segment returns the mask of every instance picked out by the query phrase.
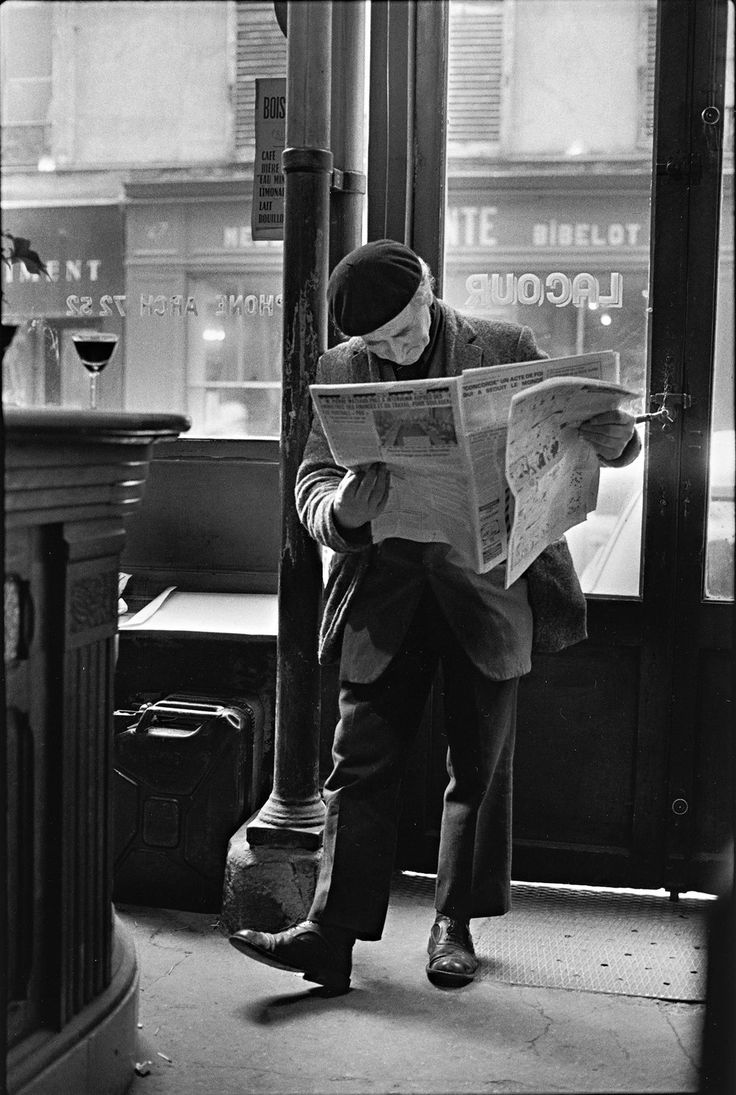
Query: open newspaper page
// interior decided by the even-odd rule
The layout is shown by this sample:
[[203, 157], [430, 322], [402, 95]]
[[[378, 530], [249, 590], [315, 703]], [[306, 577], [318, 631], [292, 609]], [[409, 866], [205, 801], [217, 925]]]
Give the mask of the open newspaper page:
[[[509, 527], [513, 507], [507, 484], [506, 449], [512, 435], [508, 426], [513, 397], [521, 391], [530, 389], [549, 378], [574, 377], [573, 385], [578, 388], [587, 380], [614, 382], [618, 380], [619, 364], [618, 354], [606, 351], [597, 353], [466, 370], [462, 375], [461, 402], [463, 425], [473, 469], [471, 502], [477, 514], [476, 521], [479, 531], [480, 573], [489, 570], [507, 558]], [[513, 430], [513, 442], [523, 450], [525, 442], [523, 427]], [[522, 572], [515, 568], [516, 578]], [[507, 574], [507, 586], [512, 581]]]
[[467, 448], [460, 426], [459, 399], [459, 377], [401, 382], [384, 382], [349, 385], [312, 385], [310, 391], [335, 461], [346, 469], [375, 462], [384, 462], [390, 471], [390, 491], [385, 509], [372, 523], [372, 535], [375, 543], [394, 536], [421, 542], [442, 542], [451, 544], [468, 564], [478, 570], [478, 534], [471, 502], [473, 494]]
[[506, 452], [506, 475], [515, 500], [514, 522], [508, 548], [507, 587], [521, 575], [547, 545], [584, 520], [596, 507], [600, 472], [598, 458], [591, 446], [579, 435], [578, 428], [584, 421], [603, 412], [626, 407], [637, 394], [617, 384], [593, 379], [584, 382], [556, 376], [514, 395], [511, 404]]
[[[549, 462], [546, 490], [539, 489], [543, 478], [522, 469], [539, 465], [541, 436], [533, 413], [523, 410], [536, 404], [520, 402], [510, 427], [510, 417], [515, 397], [553, 379], [570, 378], [567, 390], [582, 393], [577, 423], [610, 406], [618, 376], [618, 354], [605, 352], [466, 370], [461, 376], [426, 380], [310, 386], [313, 400], [336, 463], [346, 469], [381, 461], [389, 467], [391, 482], [386, 509], [371, 523], [374, 542], [395, 536], [422, 542], [443, 542], [454, 546], [465, 564], [482, 574], [512, 556], [508, 586], [560, 532], [555, 531], [574, 513], [566, 528], [585, 519], [587, 506], [595, 508], [598, 463], [589, 446], [577, 437], [568, 415], [566, 433], [559, 417], [551, 414], [545, 452], [554, 447], [559, 457]], [[597, 383], [609, 386], [605, 407], [590, 398], [588, 390]], [[513, 446], [510, 464], [506, 447]], [[509, 466], [513, 467], [513, 480], [508, 477]]]

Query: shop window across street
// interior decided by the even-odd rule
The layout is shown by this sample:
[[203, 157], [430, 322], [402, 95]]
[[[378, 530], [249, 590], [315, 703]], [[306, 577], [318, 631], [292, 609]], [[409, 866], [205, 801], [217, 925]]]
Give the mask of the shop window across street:
[[[649, 0], [613, 5], [527, 0], [474, 3], [451, 0], [449, 10], [447, 169], [443, 295], [453, 306], [479, 316], [529, 325], [541, 349], [552, 358], [611, 349], [619, 353], [621, 382], [639, 394], [638, 413], [649, 409], [650, 268], [651, 174], [653, 155], [657, 5]], [[602, 469], [597, 511], [566, 534], [586, 594], [639, 598], [646, 454], [623, 471]], [[733, 481], [733, 416], [720, 401], [711, 451], [712, 495], [709, 552], [712, 596], [733, 594], [733, 489], [723, 485]], [[721, 393], [733, 385], [732, 367], [725, 364], [733, 337], [721, 308], [718, 347]], [[722, 300], [733, 280], [733, 252], [726, 241], [722, 247]], [[732, 131], [725, 137], [732, 164]], [[727, 202], [732, 169], [723, 186]]]
[[[276, 438], [279, 434], [281, 354], [281, 242], [253, 237], [251, 222], [254, 177], [256, 80], [286, 77], [286, 42], [270, 0], [230, 3], [109, 2], [50, 4], [11, 0], [1, 10], [3, 52], [2, 123], [3, 324], [16, 329], [5, 359], [4, 401], [21, 405], [87, 406], [89, 384], [71, 339], [76, 330], [97, 330], [118, 335], [117, 349], [99, 377], [97, 405], [104, 410], [181, 411], [192, 418], [191, 438]], [[17, 248], [31, 247], [43, 265], [25, 265]]]

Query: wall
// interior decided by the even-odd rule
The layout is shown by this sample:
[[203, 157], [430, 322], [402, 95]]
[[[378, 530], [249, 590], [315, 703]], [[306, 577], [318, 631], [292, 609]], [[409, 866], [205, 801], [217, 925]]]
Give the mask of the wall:
[[105, 2], [54, 4], [55, 59], [63, 61], [54, 65], [51, 116], [53, 138], [52, 153], [58, 167], [99, 164], [187, 164], [225, 160], [231, 147], [232, 113], [229, 94], [227, 25], [228, 3], [200, 1], [181, 7], [164, 2], [121, 4]]
[[637, 100], [630, 92], [637, 88], [640, 41], [638, 20], [640, 5], [633, 0], [585, 0], [539, 0], [514, 6], [513, 73], [510, 108], [504, 121], [503, 144], [508, 153], [556, 155], [632, 154], [637, 144]]

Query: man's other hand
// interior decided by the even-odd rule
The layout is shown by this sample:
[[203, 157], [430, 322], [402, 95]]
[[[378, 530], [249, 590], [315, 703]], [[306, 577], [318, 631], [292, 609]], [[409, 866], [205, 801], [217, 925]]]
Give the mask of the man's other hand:
[[619, 410], [613, 410], [596, 415], [581, 424], [579, 428], [580, 435], [589, 442], [600, 458], [609, 461], [617, 459], [623, 452], [630, 440], [634, 432], [635, 419], [633, 415]]
[[374, 463], [369, 465], [349, 470], [344, 476], [336, 493], [333, 505], [334, 516], [340, 526], [349, 529], [355, 529], [375, 519], [384, 508], [388, 497], [390, 482], [390, 474], [385, 464]]

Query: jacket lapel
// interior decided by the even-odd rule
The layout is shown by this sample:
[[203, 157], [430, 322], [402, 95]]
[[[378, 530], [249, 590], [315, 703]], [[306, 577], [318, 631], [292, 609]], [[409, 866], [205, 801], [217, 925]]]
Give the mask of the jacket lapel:
[[349, 364], [351, 377], [350, 382], [355, 383], [379, 382], [381, 378], [380, 370], [376, 362], [371, 358], [364, 343], [356, 341], [356, 346], [353, 351]]
[[366, 348], [360, 339], [354, 338], [327, 351], [323, 358], [325, 373], [323, 383], [362, 383], [380, 381], [381, 377], [377, 367], [373, 367]]
[[483, 365], [483, 352], [481, 347], [476, 344], [476, 332], [472, 325], [459, 313], [440, 301], [444, 316], [445, 328], [444, 333], [447, 375], [459, 375], [465, 369], [477, 368]]

